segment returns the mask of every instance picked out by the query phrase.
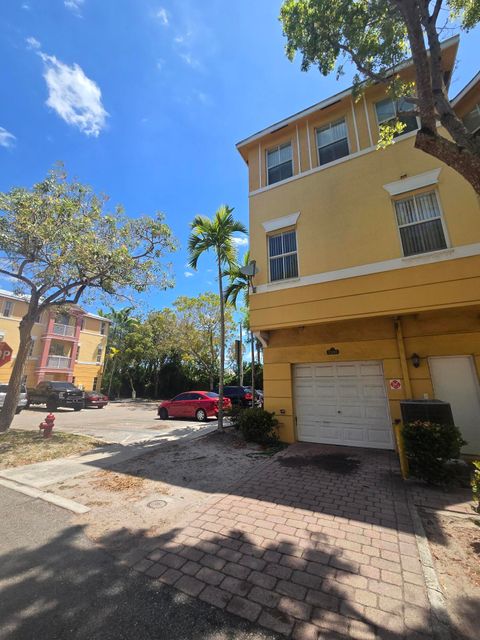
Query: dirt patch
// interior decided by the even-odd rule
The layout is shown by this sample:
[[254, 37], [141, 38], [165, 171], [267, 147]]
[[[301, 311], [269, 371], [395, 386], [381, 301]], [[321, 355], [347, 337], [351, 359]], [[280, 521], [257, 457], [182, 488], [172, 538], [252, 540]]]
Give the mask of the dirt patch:
[[309, 456], [286, 456], [279, 459], [280, 464], [286, 467], [295, 468], [311, 466], [317, 467], [326, 471], [344, 475], [350, 474], [356, 471], [362, 462], [358, 459], [346, 454], [320, 454]]
[[262, 450], [259, 446], [244, 442], [232, 428], [223, 433], [213, 433], [198, 439], [167, 444], [138, 458], [120, 464], [107, 471], [99, 471], [47, 487], [51, 491], [91, 507], [91, 511], [75, 518], [76, 522], [86, 525], [87, 536], [114, 551], [122, 552], [134, 543], [136, 534], [141, 533], [142, 537], [156, 536], [179, 526], [192, 518], [197, 507], [217, 494], [226, 492], [246, 474], [254, 472], [269, 460], [268, 456], [251, 456]]
[[123, 491], [136, 490], [140, 488], [144, 481], [143, 479], [132, 475], [116, 473], [108, 470], [106, 471], [102, 471], [95, 474], [95, 478], [93, 483], [97, 488], [112, 491]]
[[478, 613], [480, 609], [480, 526], [474, 523], [475, 518], [472, 511], [472, 519], [427, 512], [422, 509], [420, 511], [436, 567], [437, 574], [446, 597], [448, 608], [454, 623], [463, 634], [465, 638], [471, 639], [478, 638]]
[[0, 469], [4, 469], [36, 463], [63, 457], [91, 450], [100, 446], [105, 446], [105, 443], [94, 438], [55, 431], [50, 438], [46, 439], [37, 431], [27, 431], [11, 429], [5, 433], [0, 434]]

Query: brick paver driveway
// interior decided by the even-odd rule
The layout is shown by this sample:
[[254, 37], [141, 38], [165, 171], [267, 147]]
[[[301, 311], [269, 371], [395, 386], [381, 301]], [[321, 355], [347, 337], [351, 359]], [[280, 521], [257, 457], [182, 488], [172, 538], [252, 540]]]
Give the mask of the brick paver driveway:
[[265, 465], [254, 476], [244, 480], [227, 495], [222, 494], [198, 511], [189, 525], [157, 540], [155, 549], [145, 550], [142, 560], [135, 554], [135, 568], [190, 595], [294, 639], [341, 638], [405, 638], [412, 639], [431, 638], [430, 614], [423, 575], [404, 491], [395, 455], [391, 452], [316, 445], [297, 444]]

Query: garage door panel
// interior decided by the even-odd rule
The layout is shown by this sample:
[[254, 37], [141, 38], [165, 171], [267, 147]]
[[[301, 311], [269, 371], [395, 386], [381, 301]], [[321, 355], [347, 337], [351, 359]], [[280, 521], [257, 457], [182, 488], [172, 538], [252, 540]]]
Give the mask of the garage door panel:
[[294, 392], [299, 440], [314, 442], [383, 448], [391, 448], [393, 444], [387, 397], [381, 362], [327, 363], [315, 363], [294, 366]]
[[367, 377], [368, 376], [379, 376], [383, 377], [384, 374], [382, 364], [379, 362], [366, 362], [362, 363], [359, 363], [359, 375]]
[[358, 375], [357, 366], [355, 362], [350, 364], [336, 364], [336, 373], [337, 377], [355, 377]]
[[312, 368], [314, 372], [314, 376], [319, 378], [326, 377], [335, 377], [335, 372], [333, 367], [332, 364], [327, 364], [323, 365], [317, 365], [313, 367]]

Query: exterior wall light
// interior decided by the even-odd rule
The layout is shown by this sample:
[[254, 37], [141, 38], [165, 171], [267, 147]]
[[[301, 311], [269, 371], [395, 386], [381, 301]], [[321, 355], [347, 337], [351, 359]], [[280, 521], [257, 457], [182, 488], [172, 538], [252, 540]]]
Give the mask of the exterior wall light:
[[417, 353], [413, 353], [411, 356], [411, 361], [414, 368], [419, 368], [420, 364], [420, 357]]
[[327, 355], [339, 355], [340, 351], [336, 348], [334, 347], [330, 347], [326, 352]]

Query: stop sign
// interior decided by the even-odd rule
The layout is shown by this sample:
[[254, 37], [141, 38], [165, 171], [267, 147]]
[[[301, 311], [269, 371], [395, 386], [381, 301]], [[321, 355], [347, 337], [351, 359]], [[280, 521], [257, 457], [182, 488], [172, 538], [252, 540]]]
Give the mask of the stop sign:
[[12, 350], [10, 346], [5, 342], [0, 342], [0, 367], [11, 361], [12, 356]]

